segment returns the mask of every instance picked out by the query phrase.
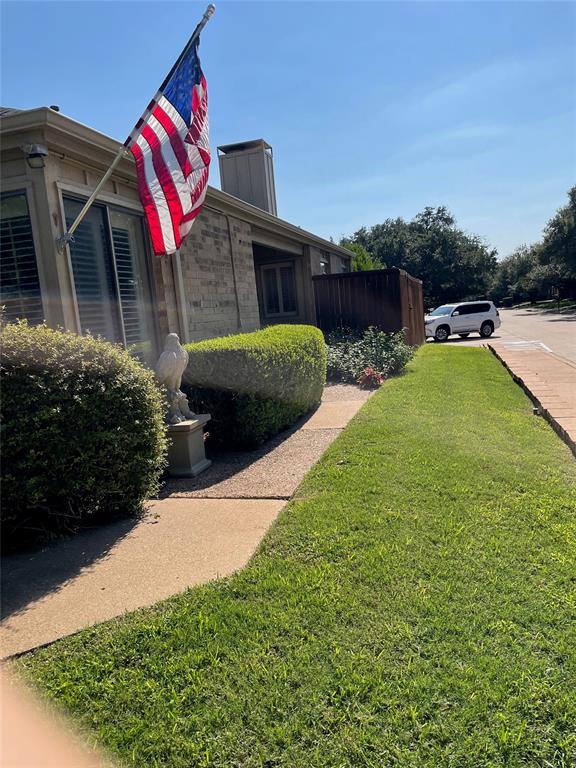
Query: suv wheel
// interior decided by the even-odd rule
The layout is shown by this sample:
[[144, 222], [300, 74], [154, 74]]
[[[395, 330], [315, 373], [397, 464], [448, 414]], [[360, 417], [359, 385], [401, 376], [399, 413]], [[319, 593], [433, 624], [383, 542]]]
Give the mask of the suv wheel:
[[485, 321], [482, 325], [480, 329], [480, 333], [481, 337], [485, 338], [489, 338], [492, 334], [494, 330], [493, 324], [489, 321]]
[[438, 342], [443, 342], [447, 340], [449, 335], [449, 329], [447, 325], [442, 325], [437, 328], [434, 338]]

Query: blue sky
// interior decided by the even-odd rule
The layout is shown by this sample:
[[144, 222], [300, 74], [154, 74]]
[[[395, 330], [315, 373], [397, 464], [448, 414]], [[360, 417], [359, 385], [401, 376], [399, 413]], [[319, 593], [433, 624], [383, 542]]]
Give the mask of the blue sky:
[[[202, 35], [201, 56], [209, 88], [212, 147], [262, 136], [273, 145], [279, 216], [324, 236], [337, 237], [395, 216], [411, 217], [427, 205], [448, 205], [463, 228], [481, 235], [504, 256], [521, 243], [537, 240], [545, 223], [566, 199], [566, 190], [576, 182], [576, 5], [568, 2], [317, 2], [217, 2], [217, 12]], [[1, 2], [2, 40], [2, 104], [22, 108], [58, 104], [64, 113], [120, 140], [125, 138], [174, 61], [207, 4], [203, 2], [81, 2], [20, 2]], [[219, 187], [217, 161], [213, 161], [211, 183]]]

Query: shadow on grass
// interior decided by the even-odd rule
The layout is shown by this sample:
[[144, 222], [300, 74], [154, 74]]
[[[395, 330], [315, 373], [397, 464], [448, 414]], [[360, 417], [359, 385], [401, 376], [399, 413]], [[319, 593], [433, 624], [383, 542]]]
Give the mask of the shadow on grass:
[[447, 341], [441, 342], [437, 342], [433, 339], [427, 339], [426, 344], [432, 344], [442, 346], [457, 344], [470, 344], [470, 342], [476, 342], [477, 345], [485, 344], [502, 339], [502, 337], [495, 332], [493, 335], [487, 338], [480, 337], [479, 335], [471, 335], [466, 338], [461, 338], [458, 336], [450, 336]]
[[563, 315], [559, 316], [551, 317], [547, 317], [545, 318], [547, 322], [576, 322], [576, 312], [572, 313], [567, 313]]
[[572, 320], [576, 319], [576, 306], [571, 306], [562, 308], [530, 306], [531, 307], [506, 308], [500, 309], [500, 312], [514, 311], [517, 317], [538, 317], [543, 319], [557, 321]]

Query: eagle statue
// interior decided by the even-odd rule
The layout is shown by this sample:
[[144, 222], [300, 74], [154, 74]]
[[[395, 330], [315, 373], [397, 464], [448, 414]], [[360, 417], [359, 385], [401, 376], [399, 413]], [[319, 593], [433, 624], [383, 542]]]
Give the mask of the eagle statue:
[[188, 364], [189, 354], [181, 345], [177, 334], [171, 332], [166, 338], [163, 351], [157, 362], [155, 370], [157, 380], [166, 387], [169, 405], [167, 420], [169, 424], [176, 424], [189, 419], [194, 419], [195, 415], [190, 409], [186, 396], [180, 389], [182, 376]]

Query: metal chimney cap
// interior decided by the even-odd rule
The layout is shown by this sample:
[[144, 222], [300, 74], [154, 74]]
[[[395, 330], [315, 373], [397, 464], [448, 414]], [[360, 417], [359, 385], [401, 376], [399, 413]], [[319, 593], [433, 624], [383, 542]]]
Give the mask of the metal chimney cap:
[[217, 151], [223, 154], [228, 154], [234, 152], [240, 152], [253, 149], [259, 149], [261, 148], [272, 151], [272, 146], [263, 139], [256, 139], [258, 140], [253, 140], [218, 146]]

